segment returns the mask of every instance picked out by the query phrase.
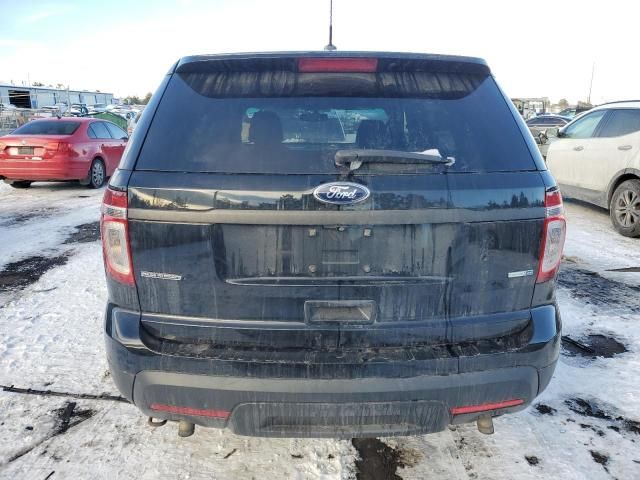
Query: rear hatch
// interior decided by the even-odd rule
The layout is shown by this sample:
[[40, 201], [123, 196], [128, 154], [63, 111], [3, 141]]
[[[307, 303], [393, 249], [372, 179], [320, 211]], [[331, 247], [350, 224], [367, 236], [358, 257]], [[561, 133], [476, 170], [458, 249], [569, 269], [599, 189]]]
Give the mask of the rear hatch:
[[163, 351], [189, 355], [212, 355], [220, 349], [263, 351], [330, 350], [445, 344], [510, 335], [527, 329], [544, 219], [545, 186], [534, 157], [510, 106], [483, 61], [434, 57], [352, 56], [335, 57], [266, 56], [229, 58], [211, 57], [182, 60], [169, 80], [148, 128], [136, 131], [137, 138], [146, 134], [129, 181], [129, 229], [135, 278], [148, 342], [161, 342]]

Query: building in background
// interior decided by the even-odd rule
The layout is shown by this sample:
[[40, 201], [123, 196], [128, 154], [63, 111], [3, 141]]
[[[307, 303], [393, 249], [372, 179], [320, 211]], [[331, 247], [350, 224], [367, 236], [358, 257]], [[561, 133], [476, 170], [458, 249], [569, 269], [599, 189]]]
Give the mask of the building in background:
[[13, 105], [19, 108], [30, 108], [35, 109], [47, 106], [52, 106], [60, 103], [69, 104], [85, 103], [88, 107], [97, 104], [111, 104], [117, 102], [112, 93], [108, 93], [95, 91], [58, 89], [50, 87], [20, 86], [0, 83], [0, 103]]

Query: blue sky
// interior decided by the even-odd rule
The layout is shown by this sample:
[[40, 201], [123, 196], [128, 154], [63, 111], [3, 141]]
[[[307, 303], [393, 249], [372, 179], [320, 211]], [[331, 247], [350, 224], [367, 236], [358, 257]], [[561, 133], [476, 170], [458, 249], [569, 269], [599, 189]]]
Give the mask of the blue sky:
[[[107, 91], [123, 96], [153, 91], [166, 71], [180, 56], [189, 54], [248, 51], [321, 49], [327, 42], [328, 0], [208, 0], [100, 1], [0, 0], [2, 23], [0, 31], [0, 81], [59, 83], [77, 88]], [[514, 96], [550, 96], [553, 100], [565, 97], [572, 101], [587, 98], [592, 65], [596, 62], [592, 100], [599, 102], [624, 98], [640, 98], [640, 64], [637, 60], [637, 36], [640, 2], [619, 0], [543, 2], [450, 0], [446, 2], [418, 0], [334, 0], [334, 43], [342, 50], [388, 50], [473, 55], [486, 58], [507, 94]]]

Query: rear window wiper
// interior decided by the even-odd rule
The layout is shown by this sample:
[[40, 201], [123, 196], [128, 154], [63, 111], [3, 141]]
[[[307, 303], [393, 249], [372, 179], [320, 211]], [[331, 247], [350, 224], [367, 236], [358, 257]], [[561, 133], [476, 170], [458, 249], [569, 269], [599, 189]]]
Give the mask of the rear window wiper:
[[443, 164], [447, 166], [453, 165], [456, 160], [452, 157], [442, 157], [436, 149], [427, 150], [423, 152], [410, 152], [395, 150], [357, 149], [347, 149], [345, 150], [338, 150], [335, 155], [335, 162], [337, 166], [342, 167], [348, 166], [351, 171], [358, 169], [364, 163], [412, 164]]

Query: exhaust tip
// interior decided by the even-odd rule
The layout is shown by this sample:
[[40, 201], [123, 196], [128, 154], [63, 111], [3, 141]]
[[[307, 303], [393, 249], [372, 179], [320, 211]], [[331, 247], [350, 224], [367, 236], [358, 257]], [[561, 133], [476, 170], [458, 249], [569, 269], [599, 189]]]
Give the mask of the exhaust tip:
[[479, 432], [488, 435], [494, 434], [494, 428], [492, 418], [490, 415], [481, 415], [477, 420], [477, 427]]
[[184, 420], [180, 420], [178, 426], [178, 436], [181, 437], [188, 437], [194, 434], [195, 429], [195, 425], [192, 423], [188, 422]]

